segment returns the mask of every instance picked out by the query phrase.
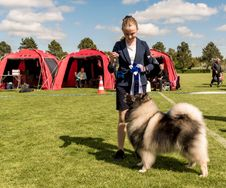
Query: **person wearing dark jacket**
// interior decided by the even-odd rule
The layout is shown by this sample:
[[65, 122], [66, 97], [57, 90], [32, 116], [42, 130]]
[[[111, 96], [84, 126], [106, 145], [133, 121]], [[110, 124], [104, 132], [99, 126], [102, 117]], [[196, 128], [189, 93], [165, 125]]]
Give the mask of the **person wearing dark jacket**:
[[[115, 159], [119, 160], [124, 158], [124, 142], [126, 133], [125, 128], [125, 114], [129, 107], [125, 102], [125, 94], [135, 95], [139, 93], [146, 93], [146, 89], [147, 81], [146, 73], [151, 71], [153, 68], [153, 58], [151, 57], [150, 50], [146, 42], [141, 40], [137, 38], [138, 24], [134, 17], [130, 16], [126, 16], [122, 22], [122, 29], [124, 36], [124, 38], [114, 44], [113, 50], [110, 54], [110, 63], [108, 68], [111, 73], [115, 72], [116, 78], [116, 108], [119, 113], [118, 128], [118, 150], [115, 155]], [[115, 71], [117, 65], [118, 69], [119, 70]]]
[[210, 85], [211, 88], [213, 84], [216, 80], [217, 82], [217, 86], [219, 87], [221, 83], [221, 82], [220, 78], [223, 71], [221, 66], [220, 64], [220, 60], [221, 59], [217, 58], [212, 65], [211, 70], [212, 68], [212, 79]]

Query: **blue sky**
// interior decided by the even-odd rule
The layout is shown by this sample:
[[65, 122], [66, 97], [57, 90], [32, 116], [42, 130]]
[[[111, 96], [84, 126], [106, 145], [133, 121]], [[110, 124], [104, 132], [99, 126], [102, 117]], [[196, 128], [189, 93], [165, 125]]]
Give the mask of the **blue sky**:
[[163, 42], [166, 48], [176, 48], [183, 40], [189, 44], [193, 56], [198, 56], [202, 55], [202, 50], [210, 41], [214, 42], [221, 52], [224, 57], [226, 57], [226, 0], [131, 0], [6, 0], [0, 0], [0, 41], [5, 41], [12, 46], [13, 51], [17, 50], [21, 42], [21, 38], [28, 37], [33, 37], [38, 45], [39, 49], [47, 50], [49, 42], [54, 39], [58, 41], [66, 52], [78, 51], [77, 47], [81, 40], [86, 37], [90, 37], [101, 51], [105, 51], [112, 50], [114, 43], [121, 38], [122, 34], [121, 29], [121, 20], [126, 15], [133, 15], [137, 20], [139, 24], [139, 32], [138, 37], [146, 41], [150, 48], [154, 44], [159, 41]]

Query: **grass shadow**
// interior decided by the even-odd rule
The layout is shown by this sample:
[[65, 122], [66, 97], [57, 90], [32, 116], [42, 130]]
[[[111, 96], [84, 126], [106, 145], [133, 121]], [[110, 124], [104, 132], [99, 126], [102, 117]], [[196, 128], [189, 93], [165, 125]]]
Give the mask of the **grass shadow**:
[[[203, 84], [196, 86], [193, 87], [200, 88], [210, 88], [210, 83], [203, 83]], [[226, 90], [224, 87], [226, 86], [226, 85], [223, 84], [219, 87], [217, 87], [217, 83], [214, 83], [212, 86], [212, 87], [217, 89], [220, 90]]]
[[114, 145], [104, 142], [104, 139], [102, 138], [86, 137], [77, 137], [63, 136], [58, 137], [65, 142], [63, 144], [60, 148], [64, 148], [67, 147], [73, 143], [74, 144], [88, 146], [86, 147], [92, 148], [96, 150], [95, 152], [89, 152], [89, 154], [94, 155], [97, 160], [101, 160], [106, 162], [111, 163], [117, 164], [123, 166], [123, 167], [134, 168], [134, 165], [130, 165], [132, 164], [136, 164], [136, 159], [135, 154], [133, 151], [126, 149], [125, 150], [126, 157], [125, 160], [121, 161], [115, 161], [113, 157], [116, 151], [117, 151], [117, 147]]
[[205, 120], [206, 119], [220, 121], [225, 121], [226, 123], [226, 117], [222, 116], [212, 116], [204, 115]]
[[199, 173], [194, 169], [188, 168], [186, 167], [186, 163], [180, 161], [175, 158], [166, 156], [160, 156], [162, 155], [158, 156], [154, 165], [153, 164], [153, 168], [165, 170], [168, 170], [178, 172], [188, 172]]
[[200, 88], [206, 88], [206, 87], [210, 88], [210, 84], [205, 83], [198, 85], [197, 85], [193, 87]]
[[222, 132], [226, 132], [226, 129], [218, 129]]
[[[126, 157], [124, 160], [120, 161], [114, 161], [113, 157], [117, 148], [116, 146], [108, 143], [104, 143], [104, 139], [100, 138], [86, 137], [77, 137], [63, 136], [58, 137], [63, 141], [64, 141], [63, 145], [60, 146], [60, 148], [65, 148], [74, 143], [78, 145], [82, 145], [87, 146], [96, 150], [98, 151], [94, 152], [89, 152], [89, 154], [94, 155], [97, 160], [99, 160], [114, 164], [119, 165], [126, 168], [135, 169], [139, 169], [136, 164], [139, 162], [135, 154], [136, 153], [130, 150], [126, 149], [125, 150]], [[198, 173], [194, 169], [186, 168], [184, 163], [174, 158], [166, 156], [158, 156], [154, 165], [153, 164], [153, 168], [158, 169], [170, 170], [180, 172], [193, 172]]]

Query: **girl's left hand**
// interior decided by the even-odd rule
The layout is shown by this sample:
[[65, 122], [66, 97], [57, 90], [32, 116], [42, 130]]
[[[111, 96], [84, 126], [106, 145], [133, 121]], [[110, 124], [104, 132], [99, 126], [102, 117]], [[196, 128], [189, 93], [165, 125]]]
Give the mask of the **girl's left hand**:
[[144, 66], [141, 64], [137, 64], [137, 68], [138, 66], [141, 70], [141, 72], [145, 72], [146, 70], [145, 66]]

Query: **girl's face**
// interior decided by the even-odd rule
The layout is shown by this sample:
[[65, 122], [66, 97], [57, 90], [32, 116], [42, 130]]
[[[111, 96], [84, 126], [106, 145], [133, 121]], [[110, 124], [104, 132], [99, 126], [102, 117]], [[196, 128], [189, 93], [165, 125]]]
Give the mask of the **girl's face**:
[[127, 42], [132, 42], [136, 39], [137, 33], [137, 28], [135, 24], [130, 24], [124, 28], [123, 31], [126, 41]]

